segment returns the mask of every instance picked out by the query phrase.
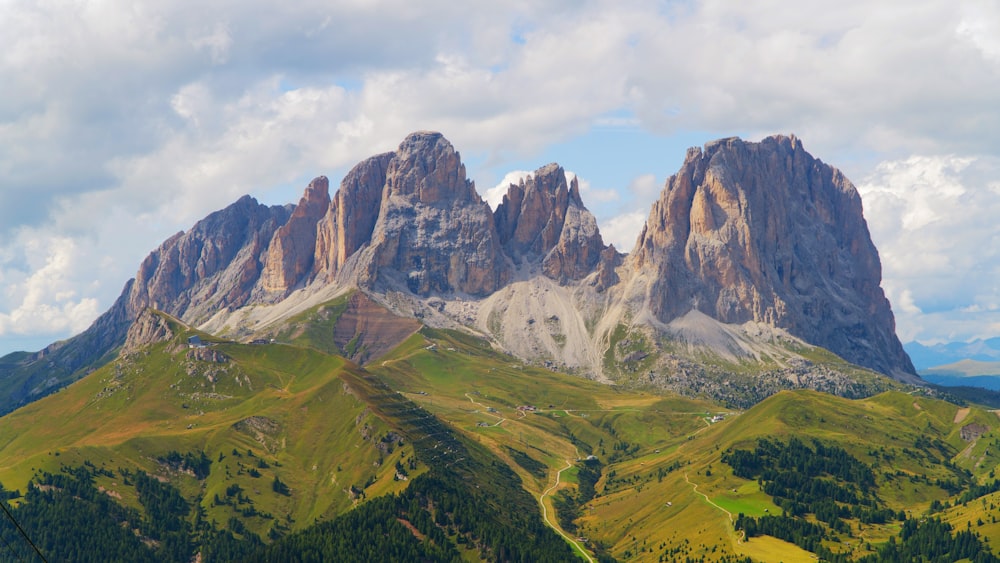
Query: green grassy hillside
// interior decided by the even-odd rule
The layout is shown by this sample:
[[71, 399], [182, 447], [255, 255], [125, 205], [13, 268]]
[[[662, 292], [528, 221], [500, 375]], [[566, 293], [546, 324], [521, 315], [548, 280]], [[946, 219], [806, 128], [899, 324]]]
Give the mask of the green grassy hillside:
[[[186, 517], [195, 527], [201, 520], [232, 532], [234, 541], [258, 536], [271, 546], [247, 558], [278, 561], [305, 550], [322, 560], [351, 546], [391, 544], [392, 554], [437, 560], [565, 559], [641, 561], [814, 561], [817, 551], [848, 561], [875, 556], [890, 537], [899, 542], [905, 527], [929, 517], [940, 518], [955, 530], [972, 529], [1000, 544], [1000, 494], [993, 485], [1000, 452], [995, 413], [896, 390], [856, 401], [814, 391], [783, 391], [743, 412], [710, 402], [651, 391], [626, 390], [522, 364], [474, 336], [424, 328], [362, 368], [332, 353], [342, 348], [331, 340], [348, 301], [340, 300], [316, 308], [277, 334], [283, 342], [255, 345], [226, 342], [199, 334], [210, 346], [191, 349], [186, 338], [197, 333], [171, 320], [174, 337], [118, 359], [59, 392], [0, 419], [0, 484], [24, 492], [30, 480], [87, 466], [97, 487], [116, 503], [151, 518], [153, 510], [137, 488], [137, 472], [145, 472], [175, 489], [196, 508]], [[804, 510], [796, 519], [817, 529], [815, 543], [748, 531], [739, 515], [765, 523], [792, 505], [772, 488], [782, 470], [777, 457], [765, 457], [764, 473], [750, 475], [732, 465], [733, 453], [791, 448], [795, 439], [812, 459], [825, 452], [867, 476], [856, 484], [821, 468], [817, 481], [857, 492], [854, 500], [836, 505], [845, 515], [832, 518]], [[853, 506], [880, 511], [877, 518], [848, 515]], [[376, 536], [357, 535], [377, 522], [389, 522]], [[224, 560], [215, 547], [202, 552], [206, 561]], [[376, 342], [378, 332], [368, 332], [357, 341]], [[359, 548], [356, 558], [375, 556]]]
[[[813, 391], [783, 391], [742, 414], [706, 402], [619, 389], [517, 364], [476, 338], [426, 329], [370, 369], [408, 397], [488, 447], [522, 476], [526, 489], [541, 498], [550, 516], [560, 489], [575, 495], [579, 486], [574, 477], [583, 465], [578, 459], [594, 454], [602, 469], [595, 496], [574, 509], [573, 538], [587, 538], [579, 545], [625, 560], [651, 560], [706, 556], [711, 560], [746, 557], [763, 560], [808, 560], [816, 556], [785, 541], [763, 535], [744, 542], [733, 526], [738, 513], [761, 516], [782, 511], [755, 481], [738, 478], [720, 459], [727, 449], [752, 447], [761, 436], [786, 441], [792, 436], [842, 448], [873, 469], [877, 478], [875, 496], [886, 511], [929, 515], [934, 504], [952, 502], [966, 489], [986, 480], [996, 463], [984, 437], [969, 443], [961, 438], [961, 428], [976, 423], [991, 430], [997, 426], [996, 415], [978, 408], [964, 408], [932, 398], [894, 391], [863, 400], [851, 400]], [[853, 522], [854, 539], [873, 548], [855, 551], [855, 555], [874, 554], [879, 544], [900, 531], [900, 521], [870, 527]], [[553, 491], [557, 472], [568, 466]]]
[[[293, 529], [348, 511], [359, 499], [401, 490], [405, 483], [394, 479], [396, 462], [408, 463], [414, 454], [345, 382], [344, 376], [359, 369], [342, 359], [305, 348], [283, 345], [252, 346], [221, 342], [211, 344], [212, 359], [198, 359], [198, 350], [186, 346], [187, 331], [180, 330], [177, 337], [116, 361], [55, 394], [6, 416], [0, 426], [0, 481], [9, 489], [23, 489], [33, 475], [87, 462], [111, 469], [142, 470], [172, 482], [190, 499], [201, 505], [209, 518], [222, 523], [237, 514], [251, 531], [265, 536], [274, 527]], [[203, 453], [212, 461], [210, 473], [202, 480], [165, 461], [171, 453]], [[271, 517], [244, 517], [232, 491], [237, 487], [252, 501], [255, 511]], [[127, 502], [135, 495], [117, 479], [99, 479], [100, 484]], [[277, 494], [271, 487], [276, 477], [290, 488], [291, 495]]]

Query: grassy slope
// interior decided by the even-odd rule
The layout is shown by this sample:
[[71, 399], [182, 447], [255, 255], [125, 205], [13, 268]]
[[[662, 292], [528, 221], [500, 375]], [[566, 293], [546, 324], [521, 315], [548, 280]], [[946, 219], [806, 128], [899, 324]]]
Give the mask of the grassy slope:
[[[710, 551], [712, 546], [723, 546], [738, 553], [769, 560], [767, 543], [756, 538], [748, 544], [739, 542], [732, 532], [728, 511], [734, 516], [740, 512], [758, 516], [779, 511], [753, 482], [734, 477], [730, 469], [719, 461], [720, 453], [730, 447], [752, 448], [759, 436], [786, 439], [793, 435], [807, 440], [811, 436], [840, 446], [866, 463], [875, 463], [880, 496], [887, 506], [921, 515], [934, 500], [947, 501], [949, 493], [932, 484], [935, 479], [955, 479], [958, 471], [944, 466], [941, 460], [954, 458], [957, 465], [968, 465], [979, 479], [987, 478], [989, 464], [962, 463], [959, 429], [973, 419], [998, 427], [995, 415], [973, 408], [963, 421], [955, 423], [958, 407], [944, 402], [893, 392], [857, 402], [808, 391], [784, 392], [765, 401], [744, 414], [705, 428], [673, 451], [632, 460], [616, 465], [617, 479], [625, 483], [592, 503], [593, 510], [583, 521], [593, 535], [615, 543], [622, 551], [656, 547], [656, 553], [682, 546], [691, 550], [683, 555], [697, 555]], [[868, 527], [860, 536], [876, 543], [895, 531], [893, 525]], [[929, 453], [914, 446], [921, 436], [940, 441], [945, 452], [931, 446]], [[658, 482], [656, 469], [678, 462], [683, 466]], [[783, 546], [778, 552], [796, 553], [792, 546]], [[913, 476], [927, 476], [931, 482], [909, 479]]]
[[[607, 545], [616, 557], [655, 560], [661, 555], [719, 557], [724, 554], [746, 555], [763, 560], [808, 561], [813, 555], [782, 541], [765, 537], [742, 543], [732, 530], [729, 514], [763, 515], [780, 511], [755, 483], [733, 477], [730, 469], [719, 461], [721, 452], [730, 447], [752, 447], [758, 437], [813, 437], [842, 446], [862, 461], [876, 465], [880, 498], [890, 507], [922, 514], [934, 500], [947, 501], [950, 495], [933, 482], [961, 478], [960, 470], [944, 466], [945, 459], [983, 479], [995, 463], [984, 440], [963, 454], [968, 445], [959, 438], [959, 428], [974, 421], [995, 428], [998, 422], [992, 413], [974, 408], [957, 423], [959, 407], [945, 402], [893, 391], [865, 400], [850, 400], [810, 391], [783, 392], [746, 412], [713, 424], [708, 416], [725, 410], [703, 402], [625, 391], [518, 365], [473, 338], [427, 330], [372, 368], [408, 397], [475, 438], [520, 473], [527, 489], [536, 495], [554, 483], [555, 472], [580, 455], [593, 453], [606, 463], [615, 452], [613, 444], [624, 441], [637, 448], [635, 452], [607, 465], [595, 499], [587, 505], [578, 534]], [[545, 479], [534, 477], [507, 455], [505, 448], [516, 448], [549, 466]], [[895, 524], [858, 530], [861, 538], [876, 543], [897, 532]], [[518, 415], [519, 404], [539, 407], [535, 414]], [[573, 470], [563, 473], [563, 487], [573, 487]], [[930, 446], [917, 447], [920, 439], [930, 440]]]
[[274, 337], [278, 342], [294, 342], [298, 345], [310, 347], [328, 354], [342, 355], [343, 353], [334, 341], [334, 328], [337, 322], [347, 309], [351, 293], [347, 293], [339, 297], [311, 308], [289, 319], [282, 328], [275, 332]]
[[[239, 485], [258, 511], [273, 514], [274, 519], [251, 517], [246, 520], [252, 530], [263, 534], [278, 522], [294, 529], [347, 510], [354, 504], [346, 489], [371, 483], [365, 492], [370, 497], [400, 489], [405, 483], [393, 481], [395, 462], [412, 455], [412, 448], [405, 445], [388, 454], [378, 450], [375, 443], [390, 429], [344, 386], [343, 375], [358, 369], [343, 360], [307, 349], [280, 345], [252, 346], [224, 343], [213, 348], [231, 358], [225, 365], [187, 360], [183, 335], [171, 342], [157, 344], [138, 358], [119, 360], [58, 393], [10, 414], [0, 426], [0, 481], [8, 488], [23, 488], [36, 470], [57, 471], [61, 464], [76, 465], [87, 459], [99, 467], [140, 469], [169, 478], [191, 499], [200, 497], [210, 519], [225, 523], [234, 513], [232, 506], [213, 506], [214, 494], [225, 499], [227, 486]], [[169, 469], [155, 459], [173, 451], [183, 452], [204, 451], [213, 462], [210, 475], [203, 481]], [[264, 417], [274, 424], [262, 435], [233, 426], [250, 417]], [[135, 494], [120, 482], [108, 480], [103, 485], [130, 500]], [[277, 495], [271, 487], [275, 474], [293, 490], [291, 496]], [[261, 476], [249, 476], [253, 467]]]
[[[593, 453], [605, 465], [597, 496], [585, 506], [577, 534], [602, 544], [616, 557], [655, 561], [659, 556], [748, 555], [761, 560], [806, 561], [811, 555], [787, 543], [765, 537], [742, 543], [731, 528], [730, 514], [761, 515], [779, 510], [755, 483], [736, 478], [718, 458], [727, 447], [751, 448], [758, 437], [815, 437], [839, 445], [877, 470], [879, 494], [889, 507], [923, 513], [933, 501], [948, 502], [949, 496], [933, 480], [958, 478], [958, 471], [941, 463], [946, 459], [984, 481], [1000, 459], [993, 431], [971, 446], [959, 437], [960, 427], [973, 422], [997, 428], [996, 415], [974, 408], [961, 417], [955, 405], [896, 391], [857, 402], [809, 391], [783, 392], [740, 414], [703, 401], [616, 388], [523, 365], [493, 350], [480, 339], [445, 331], [424, 329], [368, 368], [379, 380], [347, 362], [318, 350], [335, 320], [336, 302], [315, 325], [298, 318], [297, 345], [247, 346], [221, 342], [214, 348], [231, 358], [227, 364], [188, 361], [183, 330], [175, 342], [157, 344], [141, 357], [117, 361], [56, 394], [4, 418], [0, 430], [0, 481], [9, 488], [22, 488], [34, 472], [91, 460], [99, 467], [134, 466], [168, 477], [191, 498], [201, 497], [210, 518], [224, 523], [233, 513], [230, 506], [213, 506], [211, 499], [237, 483], [255, 500], [257, 510], [272, 513], [277, 520], [248, 518], [251, 528], [262, 533], [286, 518], [294, 529], [348, 510], [352, 503], [345, 490], [371, 481], [368, 498], [406, 486], [392, 479], [394, 462], [414, 455], [410, 444], [383, 455], [372, 442], [403, 424], [426, 451], [435, 451], [433, 426], [421, 436], [422, 422], [408, 419], [415, 403], [503, 460], [521, 477], [525, 489], [537, 498], [555, 483], [557, 472], [570, 464], [557, 489], [577, 489], [577, 459]], [[203, 482], [165, 469], [154, 458], [169, 451], [205, 451], [213, 460], [211, 476]], [[984, 519], [982, 530], [1000, 538], [1000, 527], [987, 514], [993, 495], [946, 512], [956, 525]], [[233, 425], [252, 416], [267, 417], [280, 429], [262, 437], [239, 431]], [[878, 543], [895, 531], [892, 524], [858, 531], [861, 538]], [[248, 448], [270, 465], [257, 479], [249, 476]], [[137, 505], [133, 491], [108, 479], [100, 484], [121, 494], [123, 503]], [[291, 497], [272, 494], [270, 483], [275, 473], [294, 490]], [[541, 501], [552, 515], [552, 489]], [[723, 422], [710, 422], [715, 414], [725, 415]], [[918, 447], [919, 439], [930, 440], [930, 446]]]

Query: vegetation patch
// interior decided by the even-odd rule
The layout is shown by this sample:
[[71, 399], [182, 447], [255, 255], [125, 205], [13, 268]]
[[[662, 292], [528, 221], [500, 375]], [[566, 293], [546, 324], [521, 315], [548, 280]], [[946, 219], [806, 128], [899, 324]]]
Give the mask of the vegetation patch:
[[548, 466], [532, 457], [526, 453], [517, 449], [507, 446], [503, 446], [504, 451], [521, 467], [536, 478], [543, 479], [547, 474], [548, 470]]

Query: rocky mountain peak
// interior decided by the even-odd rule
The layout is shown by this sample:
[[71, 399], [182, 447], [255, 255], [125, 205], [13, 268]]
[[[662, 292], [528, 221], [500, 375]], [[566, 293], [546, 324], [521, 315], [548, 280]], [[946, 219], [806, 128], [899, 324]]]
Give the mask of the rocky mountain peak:
[[472, 182], [468, 180], [459, 154], [439, 132], [416, 132], [405, 138], [388, 164], [378, 217], [374, 227], [370, 247], [359, 256], [364, 268], [357, 281], [363, 286], [372, 287], [380, 284], [405, 288], [418, 295], [458, 293], [486, 295], [502, 287], [511, 277], [511, 265], [504, 253], [495, 229], [490, 208], [479, 196]]
[[386, 187], [390, 196], [413, 197], [414, 201], [427, 205], [450, 201], [466, 201], [481, 202], [471, 181], [466, 179], [466, 171], [459, 154], [444, 136], [436, 132], [421, 131], [410, 134], [403, 140], [390, 164], [387, 174]]
[[330, 204], [329, 211], [318, 224], [314, 260], [314, 277], [328, 282], [333, 280], [349, 258], [365, 245], [370, 242], [381, 204], [388, 166], [396, 154], [388, 152], [368, 158], [353, 167], [344, 178], [339, 189]]
[[178, 233], [164, 242], [143, 261], [129, 290], [126, 309], [136, 315], [147, 307], [152, 307], [194, 324], [201, 322], [220, 308], [237, 308], [249, 303], [262, 269], [262, 256], [277, 229], [290, 219], [290, 208], [283, 206], [266, 207], [247, 195], [233, 204], [202, 219], [186, 232]]
[[[552, 361], [602, 377], [609, 357], [620, 359], [631, 375], [640, 360], [631, 337], [608, 348], [609, 337], [625, 323], [653, 343], [699, 329], [692, 339], [729, 354], [731, 338], [704, 337], [767, 325], [812, 345], [824, 347], [849, 361], [906, 380], [915, 380], [913, 367], [895, 335], [893, 314], [882, 290], [880, 260], [870, 238], [857, 191], [839, 171], [812, 157], [795, 136], [774, 136], [755, 143], [727, 137], [690, 150], [680, 170], [668, 180], [631, 255], [604, 245], [594, 217], [582, 203], [579, 183], [553, 162], [511, 187], [494, 214], [477, 193], [456, 150], [439, 132], [417, 132], [406, 137], [395, 151], [374, 156], [353, 167], [331, 199], [328, 178], [321, 176], [310, 182], [297, 206], [263, 206], [248, 195], [166, 240], [146, 258], [115, 304], [84, 333], [17, 361], [13, 371], [19, 389], [0, 408], [7, 410], [78, 376], [126, 342], [128, 329], [148, 306], [203, 330], [230, 335], [280, 321], [312, 300], [355, 288], [392, 304], [394, 312], [483, 332], [507, 349], [532, 361]], [[647, 376], [679, 372], [672, 352], [664, 349], [641, 365]], [[156, 318], [139, 320], [129, 347], [157, 336]]]
[[540, 262], [544, 273], [551, 278], [563, 281], [585, 277], [595, 269], [604, 246], [594, 217], [584, 206], [580, 197], [578, 181], [575, 177], [568, 182], [564, 169], [553, 162], [540, 168], [517, 184], [511, 184], [506, 195], [494, 214], [494, 220], [501, 242], [509, 256], [517, 263]]
[[157, 312], [150, 308], [145, 308], [138, 315], [132, 323], [128, 330], [125, 341], [120, 352], [120, 356], [127, 356], [144, 347], [160, 342], [168, 340], [174, 336], [173, 331], [163, 314]]
[[286, 223], [276, 230], [271, 240], [263, 260], [263, 268], [260, 279], [260, 286], [264, 294], [278, 298], [283, 297], [298, 285], [304, 282], [312, 271], [317, 237], [317, 224], [327, 213], [330, 206], [329, 183], [327, 177], [319, 176], [310, 182], [298, 204]]
[[850, 361], [886, 373], [904, 377], [915, 372], [895, 334], [894, 318], [881, 287], [881, 265], [862, 213], [861, 199], [853, 185], [837, 170], [812, 157], [795, 137], [774, 136], [755, 143], [731, 137], [706, 144], [703, 150], [691, 149], [680, 171], [670, 178], [653, 208], [630, 259], [631, 270], [648, 274], [653, 281], [644, 288], [647, 307], [660, 322], [668, 322], [695, 309], [724, 323], [763, 322], [784, 329], [810, 343], [827, 348]]

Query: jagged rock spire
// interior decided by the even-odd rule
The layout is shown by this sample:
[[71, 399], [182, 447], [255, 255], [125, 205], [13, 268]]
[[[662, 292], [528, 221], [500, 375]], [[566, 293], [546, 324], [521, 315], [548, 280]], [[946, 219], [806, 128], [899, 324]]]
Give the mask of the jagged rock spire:
[[488, 295], [504, 285], [511, 278], [511, 265], [500, 244], [489, 206], [479, 197], [472, 182], [468, 180], [459, 154], [439, 132], [416, 132], [404, 139], [389, 164], [381, 204], [370, 247], [360, 258], [364, 265], [359, 281], [364, 285], [386, 284], [404, 287], [418, 295], [444, 294], [457, 292], [472, 295]]
[[501, 242], [509, 256], [517, 263], [541, 262], [543, 272], [549, 277], [562, 281], [580, 279], [594, 271], [604, 247], [595, 218], [586, 208], [580, 198], [578, 181], [575, 177], [567, 183], [566, 172], [558, 165], [553, 163], [540, 168], [518, 184], [511, 184], [506, 195], [494, 214], [494, 219]]

